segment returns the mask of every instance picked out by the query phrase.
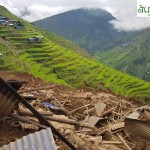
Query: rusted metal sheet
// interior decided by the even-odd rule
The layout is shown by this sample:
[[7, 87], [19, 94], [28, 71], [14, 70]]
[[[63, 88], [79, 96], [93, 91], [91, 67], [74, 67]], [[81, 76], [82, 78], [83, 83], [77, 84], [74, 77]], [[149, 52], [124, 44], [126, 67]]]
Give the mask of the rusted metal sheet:
[[8, 145], [6, 145], [0, 148], [0, 150], [57, 150], [55, 142], [50, 128], [49, 128], [42, 130], [38, 132], [33, 133], [23, 137], [24, 138], [18, 139], [14, 142], [12, 142]]
[[125, 119], [125, 125], [124, 129], [126, 132], [131, 134], [136, 137], [141, 137], [141, 138], [146, 140], [150, 140], [150, 122], [145, 122], [140, 120], [132, 119]]
[[17, 103], [17, 99], [12, 95], [14, 94], [12, 94], [7, 90], [3, 87], [2, 87], [0, 83], [0, 120], [6, 119], [4, 118], [8, 115], [9, 115], [14, 108], [15, 104]]

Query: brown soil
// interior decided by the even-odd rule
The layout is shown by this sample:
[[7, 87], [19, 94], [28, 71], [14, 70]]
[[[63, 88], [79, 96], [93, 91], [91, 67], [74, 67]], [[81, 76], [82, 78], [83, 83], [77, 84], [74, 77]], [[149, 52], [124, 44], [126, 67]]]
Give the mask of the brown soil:
[[11, 119], [8, 119], [10, 120], [6, 120], [5, 122], [0, 122], [0, 147], [4, 145], [6, 145], [10, 143], [11, 142], [16, 141], [14, 140], [19, 139], [24, 136], [30, 134], [28, 133], [34, 132], [30, 130], [26, 131], [28, 130], [24, 131], [20, 129], [22, 128], [18, 127], [19, 128], [11, 126], [11, 125], [15, 123], [15, 121]]

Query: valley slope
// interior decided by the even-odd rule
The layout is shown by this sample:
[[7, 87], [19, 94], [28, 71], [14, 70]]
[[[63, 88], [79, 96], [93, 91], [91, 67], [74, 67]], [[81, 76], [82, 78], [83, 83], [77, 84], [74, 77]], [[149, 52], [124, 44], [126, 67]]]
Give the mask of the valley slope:
[[117, 69], [125, 72], [133, 76], [137, 77], [146, 81], [150, 81], [150, 43], [150, 28], [142, 31], [130, 32], [118, 32], [109, 22], [112, 20], [117, 20], [111, 14], [104, 10], [98, 9], [81, 9], [73, 10], [60, 14], [40, 20], [35, 22], [35, 24], [61, 35], [73, 41], [79, 45], [84, 48], [91, 54], [96, 57], [96, 59], [105, 64]]
[[113, 25], [109, 22], [117, 19], [114, 17], [108, 12], [104, 10], [100, 9], [88, 9], [82, 8], [80, 9], [73, 10], [56, 15], [34, 22], [34, 24], [35, 24], [50, 31], [52, 31], [74, 42], [80, 46], [81, 47], [87, 50], [90, 54], [94, 54], [96, 52], [94, 51], [99, 51], [108, 49], [116, 45], [120, 42], [121, 42], [122, 38], [131, 35], [129, 34], [133, 35], [133, 33], [122, 32], [118, 32], [118, 30], [114, 29]]
[[104, 63], [113, 67], [119, 70], [121, 70], [136, 77], [140, 78], [146, 81], [150, 81], [150, 29], [145, 29], [137, 34], [134, 38], [130, 39], [127, 40], [112, 49], [105, 51], [97, 52], [95, 55], [96, 58]]
[[[112, 92], [118, 95], [126, 97], [135, 97], [142, 100], [146, 101], [150, 99], [150, 84], [121, 72], [115, 70], [93, 59], [86, 53], [86, 57], [83, 56], [85, 52], [80, 49], [77, 51], [75, 51], [78, 46], [71, 45], [73, 44], [68, 45], [67, 42], [71, 43], [71, 42], [63, 40], [64, 42], [60, 41], [63, 39], [58, 36], [36, 27], [27, 22], [20, 19], [8, 12], [6, 8], [0, 6], [0, 11], [2, 16], [8, 17], [12, 19], [19, 20], [24, 25], [23, 29], [16, 29], [12, 27], [0, 25], [0, 53], [4, 54], [0, 58], [0, 66], [1, 70], [10, 70], [13, 72], [27, 72], [34, 75], [35, 77], [39, 77], [49, 82], [54, 82], [60, 84], [64, 84], [70, 86], [77, 87], [86, 86], [100, 89], [108, 92]], [[29, 43], [28, 39], [36, 36], [44, 36], [43, 42], [39, 42]], [[83, 53], [83, 55], [80, 54]]]

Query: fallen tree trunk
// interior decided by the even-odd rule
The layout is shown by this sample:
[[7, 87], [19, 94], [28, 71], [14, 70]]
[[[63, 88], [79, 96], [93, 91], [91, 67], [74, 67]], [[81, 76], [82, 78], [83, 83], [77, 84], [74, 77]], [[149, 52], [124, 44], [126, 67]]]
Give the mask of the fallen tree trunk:
[[[54, 116], [50, 116], [53, 114], [50, 112], [41, 112], [39, 110], [39, 114], [40, 113], [44, 116], [44, 118], [50, 121], [61, 122], [59, 123], [64, 123], [77, 126], [89, 128], [94, 129], [95, 127], [85, 122], [81, 121], [77, 121], [75, 120], [62, 118]], [[19, 113], [24, 114], [22, 115], [34, 116], [30, 111], [21, 109], [20, 108]]]

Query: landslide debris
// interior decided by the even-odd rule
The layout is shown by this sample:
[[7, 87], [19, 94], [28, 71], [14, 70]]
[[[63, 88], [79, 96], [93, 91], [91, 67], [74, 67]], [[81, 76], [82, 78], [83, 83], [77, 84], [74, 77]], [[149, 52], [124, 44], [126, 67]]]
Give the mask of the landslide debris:
[[[46, 83], [39, 79], [27, 74], [17, 74], [15, 75], [8, 72], [0, 72], [1, 77], [5, 77], [6, 80], [11, 79], [24, 80], [28, 82], [28, 85], [24, 85], [18, 92], [24, 98], [37, 110], [63, 135], [72, 143], [79, 149], [84, 150], [100, 150], [113, 149], [111, 150], [132, 149], [137, 150], [145, 148], [147, 150], [149, 149], [149, 145], [150, 143], [127, 133], [124, 130], [124, 120], [126, 116], [138, 107], [144, 105], [138, 101], [130, 100], [130, 101], [120, 97], [111, 94], [98, 91], [94, 91], [83, 88], [75, 90], [66, 87], [61, 85], [57, 85]], [[35, 118], [31, 112], [21, 104], [19, 103], [11, 115], [7, 116], [4, 121], [1, 121], [0, 128], [0, 134], [1, 132], [0, 141], [0, 147], [18, 139], [25, 135], [32, 133], [46, 127], [41, 125], [37, 118]], [[69, 149], [66, 145], [56, 138], [56, 143], [58, 150], [65, 150]], [[22, 118], [15, 117], [17, 116], [22, 117]]]

